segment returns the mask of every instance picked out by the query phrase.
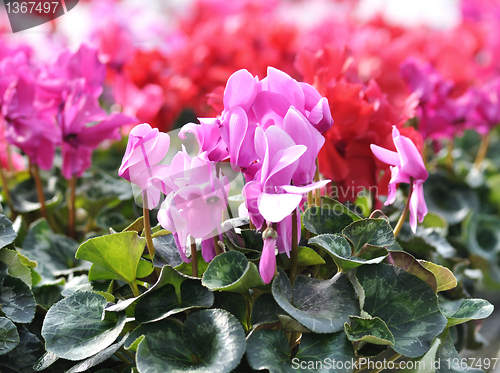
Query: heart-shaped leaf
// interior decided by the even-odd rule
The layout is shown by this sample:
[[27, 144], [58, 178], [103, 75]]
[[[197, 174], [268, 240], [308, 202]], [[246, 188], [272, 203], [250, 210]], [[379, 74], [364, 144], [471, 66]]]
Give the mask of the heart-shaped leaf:
[[116, 313], [116, 320], [109, 318], [102, 319], [103, 313], [107, 303], [106, 299], [100, 295], [92, 292], [77, 292], [52, 306], [46, 314], [42, 328], [42, 335], [45, 340], [47, 350], [62, 358], [70, 360], [79, 360], [87, 358], [98, 353], [112, 344], [116, 339], [124, 327], [126, 316], [125, 312]]
[[6, 275], [1, 281], [0, 286], [0, 309], [8, 318], [17, 323], [28, 323], [32, 321], [34, 317], [36, 304], [34, 295], [28, 286], [21, 279]]
[[[136, 278], [138, 265], [146, 243], [146, 239], [138, 237], [137, 232], [131, 231], [102, 236], [90, 239], [83, 243], [78, 249], [76, 256], [77, 258], [89, 261], [102, 269], [114, 274], [114, 278], [122, 280], [130, 284], [134, 282]], [[92, 280], [92, 275], [88, 277]]]
[[[345, 322], [347, 322], [350, 315], [359, 315], [359, 302], [353, 287], [345, 274], [339, 273], [329, 280], [321, 280], [310, 278], [300, 275], [296, 278], [293, 287], [293, 291], [289, 280], [285, 273], [280, 268], [279, 275], [273, 280], [272, 287], [272, 293], [279, 306], [300, 323], [315, 333], [333, 333], [342, 330]], [[342, 302], [338, 301], [342, 298]]]
[[395, 351], [409, 357], [420, 357], [428, 351], [434, 338], [442, 332], [448, 322], [439, 310], [436, 293], [422, 280], [398, 267], [387, 264], [360, 266], [356, 271], [356, 276], [364, 293], [364, 299], [363, 310], [372, 317], [378, 317], [384, 321], [393, 335], [395, 342], [393, 347]]
[[245, 334], [238, 320], [225, 310], [211, 309], [213, 310], [203, 310], [192, 314], [185, 320], [183, 328], [178, 322], [167, 319], [154, 323], [141, 325], [137, 333], [144, 334], [145, 338], [139, 345], [136, 356], [137, 367], [140, 372], [155, 373], [208, 372], [219, 372], [223, 373], [230, 372], [237, 367], [245, 351]]
[[351, 256], [352, 247], [343, 235], [324, 234], [311, 238], [308, 243], [314, 245], [324, 248], [336, 263], [339, 271], [346, 272], [351, 269], [355, 268], [364, 264], [373, 264], [382, 262], [384, 260], [385, 256], [378, 257], [368, 260], [362, 258]]
[[47, 285], [60, 283], [62, 279], [57, 279], [56, 277], [80, 266], [83, 263], [75, 258], [75, 253], [78, 247], [78, 243], [66, 236], [53, 233], [48, 224], [45, 220], [41, 219], [32, 225], [23, 243], [23, 247], [21, 253], [31, 259], [36, 261], [38, 264], [36, 268], [37, 273], [41, 275], [42, 281], [37, 285]]
[[318, 206], [312, 206], [305, 211], [302, 217], [304, 226], [306, 229], [315, 234], [339, 233], [347, 226], [353, 222], [353, 218], [341, 211], [333, 209], [328, 206], [316, 207]]
[[296, 357], [292, 358], [290, 354], [290, 349], [286, 335], [282, 330], [265, 330], [261, 329], [254, 331], [247, 339], [247, 358], [251, 367], [256, 370], [262, 370], [267, 369], [271, 373], [313, 372], [324, 373], [349, 373], [353, 371], [352, 363], [355, 361], [353, 348], [343, 332], [331, 334], [303, 334]]
[[222, 254], [215, 257], [209, 265], [203, 276], [202, 284], [212, 291], [218, 290], [236, 292], [247, 292], [249, 288], [265, 285], [260, 276], [257, 267], [252, 263], [248, 261], [242, 253], [235, 251], [231, 251]]
[[188, 279], [180, 284], [180, 299], [178, 299], [174, 285], [170, 284], [166, 284], [157, 290], [150, 292], [139, 300], [135, 309], [136, 322], [143, 323], [155, 322], [168, 317], [171, 315], [193, 308], [207, 308], [211, 307], [214, 301], [213, 293], [201, 284], [199, 280], [192, 280]]
[[463, 299], [463, 300], [440, 302], [440, 307], [443, 314], [448, 320], [448, 327], [466, 322], [471, 320], [475, 320], [487, 318], [494, 311], [494, 306], [484, 299]]
[[355, 253], [359, 253], [362, 248], [365, 244], [370, 246], [379, 247], [385, 247], [390, 246], [395, 243], [395, 239], [393, 231], [387, 220], [383, 219], [373, 219], [369, 218], [353, 222], [342, 231], [342, 234], [347, 237], [354, 247]]
[[373, 318], [365, 318], [354, 316], [349, 316], [350, 324], [346, 323], [344, 326], [345, 332], [349, 340], [353, 342], [361, 341], [374, 344], [385, 345], [394, 345], [394, 338], [384, 321], [377, 317]]
[[13, 322], [7, 318], [3, 317], [0, 317], [0, 356], [6, 354], [11, 351], [19, 344], [20, 340], [19, 335], [17, 331], [17, 328]]

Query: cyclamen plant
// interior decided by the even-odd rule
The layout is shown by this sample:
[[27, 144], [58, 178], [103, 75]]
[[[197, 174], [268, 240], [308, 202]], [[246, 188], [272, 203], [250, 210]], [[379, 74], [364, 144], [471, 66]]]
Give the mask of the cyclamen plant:
[[[437, 293], [453, 289], [458, 283], [452, 272], [444, 266], [416, 258], [404, 250], [404, 240], [395, 241], [409, 211], [411, 228], [415, 233], [427, 212], [422, 190], [428, 175], [417, 147], [394, 126], [393, 139], [397, 152], [372, 145], [375, 156], [391, 166], [390, 193], [386, 203], [394, 203], [398, 183], [410, 183], [407, 206], [394, 229], [389, 218], [377, 211], [365, 219], [339, 202], [326, 197], [307, 198], [307, 194], [329, 182], [318, 178], [315, 159], [324, 141], [321, 133], [333, 124], [326, 103], [312, 86], [299, 82], [271, 67], [266, 78], [259, 80], [242, 69], [229, 79], [225, 92], [222, 116], [185, 125], [179, 136], [194, 133], [200, 151], [195, 157], [181, 149], [167, 166], [161, 163], [170, 146], [170, 137], [144, 123], [132, 129], [119, 174], [141, 189], [144, 216], [123, 231], [89, 239], [78, 247], [76, 259], [90, 261], [89, 281], [108, 280], [128, 284], [132, 292], [110, 286], [98, 293], [92, 288], [75, 292], [53, 305], [45, 316], [42, 332], [47, 352], [39, 362], [36, 370], [48, 369], [58, 358], [78, 362], [70, 371], [78, 372], [96, 365], [118, 351], [120, 358], [139, 372], [220, 372], [268, 370], [272, 372], [313, 371], [358, 372], [371, 368], [368, 361], [386, 350], [392, 350], [391, 363], [402, 357], [427, 364], [459, 357], [451, 337], [454, 326], [489, 316], [494, 307], [481, 299], [461, 299], [453, 306]], [[226, 219], [231, 185], [222, 165], [229, 163], [231, 169], [241, 171], [245, 179], [239, 216]], [[149, 214], [161, 201], [161, 193], [165, 196], [158, 213], [159, 227], [150, 227]]]

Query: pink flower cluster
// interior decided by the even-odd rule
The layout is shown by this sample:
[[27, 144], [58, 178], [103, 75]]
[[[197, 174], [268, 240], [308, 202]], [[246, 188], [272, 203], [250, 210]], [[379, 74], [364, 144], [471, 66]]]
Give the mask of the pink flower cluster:
[[46, 66], [33, 62], [23, 50], [17, 51], [0, 60], [0, 102], [1, 114], [6, 140], [20, 149], [36, 164], [45, 170], [51, 169], [57, 146], [61, 148], [63, 160], [62, 173], [65, 178], [80, 177], [91, 165], [91, 156], [94, 149], [105, 139], [117, 139], [121, 137], [119, 129], [122, 125], [135, 123], [136, 119], [122, 114], [107, 114], [100, 106], [98, 99], [102, 95], [106, 69], [98, 59], [97, 51], [83, 44], [77, 52], [63, 51], [53, 64]]
[[[219, 235], [222, 211], [226, 209], [229, 186], [227, 176], [217, 175], [217, 163], [229, 161], [233, 169], [243, 172], [246, 183], [243, 189], [244, 203], [239, 209], [242, 216], [248, 215], [257, 229], [275, 232], [266, 235], [259, 270], [264, 281], [269, 284], [276, 270], [275, 247], [281, 253], [290, 253], [292, 238], [292, 213], [302, 204], [305, 193], [324, 186], [330, 180], [314, 181], [316, 170], [315, 160], [325, 140], [321, 133], [329, 129], [333, 123], [327, 101], [309, 84], [299, 83], [283, 72], [269, 67], [267, 77], [261, 80], [253, 76], [246, 70], [238, 70], [229, 79], [224, 92], [224, 109], [218, 118], [201, 118], [199, 125], [192, 123], [185, 125], [179, 135], [183, 139], [188, 132], [194, 135], [199, 145], [199, 155], [192, 158], [183, 150], [174, 157], [170, 166], [162, 166], [157, 163], [166, 153], [168, 146], [166, 140], [159, 140], [161, 135], [146, 124], [135, 127], [131, 132], [127, 149], [120, 171], [121, 175], [140, 187], [147, 199], [155, 201], [148, 208], [158, 203], [156, 196], [160, 191], [167, 196], [157, 217], [163, 227], [174, 233], [183, 260], [187, 261], [185, 249], [188, 236], [202, 239], [202, 252], [206, 261], [212, 260], [215, 252], [210, 238]], [[153, 147], [157, 141], [166, 141], [163, 147]], [[300, 239], [300, 217], [297, 222]], [[156, 188], [156, 192], [151, 191], [151, 186]]]

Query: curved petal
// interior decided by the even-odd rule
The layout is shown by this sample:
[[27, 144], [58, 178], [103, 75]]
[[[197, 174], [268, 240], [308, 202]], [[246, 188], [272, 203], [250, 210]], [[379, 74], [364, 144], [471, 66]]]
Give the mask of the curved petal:
[[258, 205], [259, 211], [265, 219], [271, 222], [279, 222], [292, 213], [292, 212], [300, 203], [302, 199], [302, 195], [290, 194], [276, 194], [262, 193], [258, 199]]
[[381, 147], [377, 145], [371, 143], [370, 148], [375, 156], [377, 158], [381, 161], [387, 164], [398, 166], [401, 164], [400, 159], [398, 153]]

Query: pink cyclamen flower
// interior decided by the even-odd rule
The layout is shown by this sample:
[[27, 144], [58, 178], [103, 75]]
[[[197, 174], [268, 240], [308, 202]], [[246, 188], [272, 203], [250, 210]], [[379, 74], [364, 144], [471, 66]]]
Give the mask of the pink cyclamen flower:
[[66, 179], [70, 179], [74, 176], [79, 177], [91, 166], [91, 158], [93, 150], [99, 146], [102, 141], [109, 139], [117, 140], [121, 138], [119, 128], [123, 125], [135, 123], [135, 118], [120, 114], [112, 114], [108, 116], [105, 111], [101, 109], [97, 100], [85, 91], [85, 79], [75, 79], [73, 87], [65, 103], [63, 112], [58, 116], [59, 124], [63, 134], [62, 153], [63, 157], [62, 174]]
[[428, 173], [426, 169], [421, 155], [410, 138], [401, 135], [396, 126], [393, 126], [393, 139], [397, 152], [385, 149], [374, 144], [371, 145], [371, 150], [378, 159], [385, 163], [391, 165], [391, 173], [392, 177], [389, 183], [389, 194], [385, 205], [390, 205], [395, 201], [397, 184], [402, 183], [412, 184], [412, 193], [410, 197], [410, 225], [413, 232], [416, 233], [417, 223], [417, 219], [421, 223], [428, 212], [424, 197], [423, 188], [423, 184], [428, 177]]
[[151, 178], [153, 177], [155, 168], [160, 167], [159, 163], [166, 155], [168, 151], [170, 143], [170, 138], [168, 134], [160, 132], [155, 127], [153, 130], [149, 124], [145, 123], [136, 126], [131, 130], [125, 154], [118, 172], [121, 177], [140, 187], [143, 195], [147, 197], [147, 208], [151, 210], [158, 205], [160, 198], [160, 191], [152, 185]]
[[217, 177], [216, 164], [208, 160], [204, 153], [191, 159], [184, 149], [174, 156], [170, 166], [163, 166], [155, 170], [155, 175], [152, 180], [153, 184], [167, 196], [158, 213], [158, 220], [163, 227], [173, 233], [182, 259], [186, 262], [190, 261], [185, 254], [188, 236], [197, 239], [202, 239], [202, 254], [205, 261], [210, 262], [215, 256], [215, 249], [212, 237], [220, 235], [222, 213], [227, 207], [227, 197], [230, 187], [228, 178], [224, 176]]
[[4, 95], [4, 102], [2, 106], [2, 114], [6, 123], [5, 138], [12, 144], [20, 148], [27, 156], [41, 168], [48, 171], [52, 166], [56, 147], [61, 143], [61, 130], [54, 123], [52, 119], [47, 113], [37, 99], [36, 88], [36, 79], [30, 71], [26, 69], [21, 72], [18, 80], [10, 85]]

